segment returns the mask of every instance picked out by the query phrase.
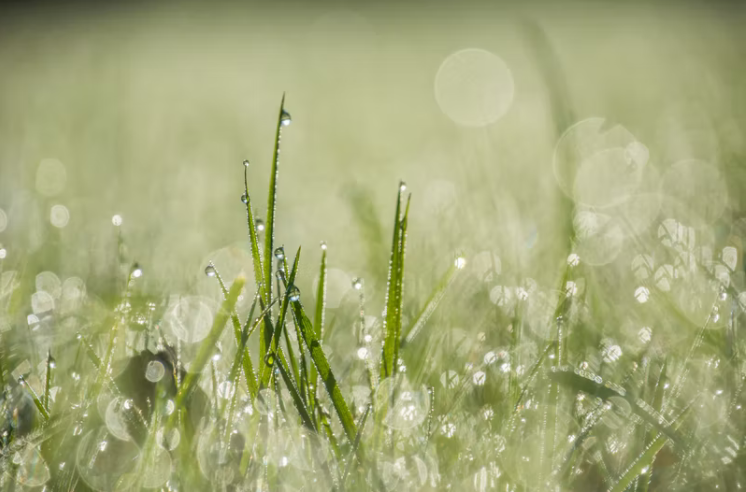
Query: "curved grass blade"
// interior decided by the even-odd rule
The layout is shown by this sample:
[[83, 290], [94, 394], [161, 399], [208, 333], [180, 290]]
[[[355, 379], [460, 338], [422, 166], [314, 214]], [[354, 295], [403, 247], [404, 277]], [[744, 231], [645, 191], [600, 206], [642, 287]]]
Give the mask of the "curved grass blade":
[[583, 371], [559, 368], [550, 372], [549, 377], [559, 383], [606, 400], [616, 397], [626, 400], [632, 411], [678, 445], [684, 445], [685, 441], [665, 420], [661, 415], [643, 401], [633, 399], [623, 388], [607, 383], [602, 383], [599, 376], [597, 380], [591, 379], [592, 375], [577, 374]]

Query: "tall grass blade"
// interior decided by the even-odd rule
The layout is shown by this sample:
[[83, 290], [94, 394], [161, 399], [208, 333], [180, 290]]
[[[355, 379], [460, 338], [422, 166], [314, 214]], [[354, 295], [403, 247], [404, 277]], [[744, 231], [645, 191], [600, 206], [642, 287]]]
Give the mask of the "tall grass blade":
[[[403, 238], [405, 234], [406, 214], [402, 215], [402, 194], [406, 187], [402, 182], [398, 190], [391, 252], [388, 279], [386, 299], [386, 314], [384, 318], [384, 340], [381, 369], [381, 379], [392, 376], [396, 370], [401, 328], [401, 314], [403, 275]], [[409, 198], [407, 204], [407, 211], [409, 206]]]
[[[316, 305], [314, 321], [314, 330], [317, 340], [323, 340], [323, 329], [325, 313], [327, 282], [327, 249], [323, 246], [319, 274], [319, 279], [316, 294]], [[308, 401], [312, 414], [316, 404], [318, 380], [318, 374], [315, 365], [311, 364], [309, 378], [309, 396]]]
[[265, 302], [270, 302], [272, 297], [271, 284], [272, 286], [272, 274], [274, 243], [277, 195], [279, 172], [279, 159], [283, 122], [285, 94], [283, 93], [278, 115], [272, 161], [271, 166], [267, 210], [267, 218], [265, 224], [264, 263], [264, 283], [267, 287], [266, 292], [266, 298]]

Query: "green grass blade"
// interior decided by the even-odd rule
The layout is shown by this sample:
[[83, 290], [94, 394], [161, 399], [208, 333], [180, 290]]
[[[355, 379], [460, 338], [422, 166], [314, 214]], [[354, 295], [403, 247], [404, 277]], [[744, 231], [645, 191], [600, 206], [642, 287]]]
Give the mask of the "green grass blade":
[[50, 350], [48, 353], [46, 368], [45, 387], [44, 392], [43, 403], [48, 412], [50, 408], [50, 393], [54, 374], [54, 370], [56, 365]]
[[[248, 336], [245, 329], [242, 330], [240, 322], [236, 313], [233, 310], [230, 317], [234, 330], [234, 335], [238, 349], [237, 356], [240, 355], [242, 367], [246, 381], [248, 392], [252, 400], [256, 397], [258, 390], [257, 383], [249, 351], [245, 348]], [[217, 269], [211, 264], [215, 272], [215, 276], [219, 283], [224, 298], [228, 297], [228, 291]], [[250, 310], [249, 319], [252, 318], [258, 299], [256, 297]], [[234, 381], [235, 374], [230, 378]]]
[[212, 326], [208, 334], [201, 344], [194, 359], [191, 364], [190, 371], [187, 375], [177, 395], [175, 405], [175, 410], [172, 414], [170, 420], [172, 426], [187, 398], [195, 388], [202, 371], [210, 358], [217, 342], [222, 334], [225, 327], [233, 311], [239, 295], [245, 283], [245, 277], [239, 276], [234, 281], [220, 309], [214, 318]]
[[[402, 227], [406, 220], [401, 214], [402, 194], [406, 187], [401, 182], [397, 196], [397, 201], [388, 278], [386, 300], [386, 315], [384, 319], [384, 342], [381, 369], [381, 379], [394, 375], [398, 355], [399, 339], [401, 328], [401, 290], [403, 279], [403, 261], [402, 240], [403, 234]], [[407, 200], [407, 209], [410, 204]]]
[[283, 94], [280, 106], [277, 122], [274, 148], [271, 166], [267, 210], [267, 218], [265, 224], [264, 265], [264, 284], [267, 286], [265, 302], [270, 302], [272, 297], [271, 287], [272, 283], [272, 273], [276, 210], [279, 170], [279, 159], [283, 120], [285, 94]]
[[[294, 262], [293, 267], [288, 278], [285, 293], [282, 299], [279, 317], [275, 324], [274, 330], [270, 342], [270, 353], [276, 353], [280, 339], [282, 330], [285, 324], [285, 320], [290, 300], [290, 291], [296, 287], [294, 283], [298, 268], [301, 250], [299, 247]], [[272, 373], [271, 368], [266, 362], [262, 366], [260, 372], [260, 388], [267, 387]]]
[[268, 364], [271, 364], [278, 369], [290, 393], [294, 403], [304, 425], [311, 430], [316, 431], [316, 427], [312, 419], [297, 387], [294, 383], [289, 373], [286, 360], [281, 351], [277, 352], [278, 357], [275, 357], [273, 353], [268, 354]]
[[305, 342], [312, 361], [316, 367], [320, 377], [324, 384], [347, 437], [352, 444], [357, 434], [357, 429], [350, 411], [343, 397], [340, 389], [319, 341], [316, 337], [312, 324], [303, 309], [300, 301], [293, 302], [293, 310], [295, 317], [296, 325], [300, 331]]
[[460, 269], [453, 263], [441, 278], [435, 288], [431, 293], [424, 306], [403, 336], [403, 340], [405, 344], [411, 343], [420, 332], [437, 308], [446, 293], [448, 288], [454, 280], [455, 276]]
[[250, 194], [248, 188], [248, 168], [244, 168], [244, 175], [245, 192], [244, 197], [247, 213], [247, 222], [249, 233], [250, 244], [256, 288], [261, 294], [265, 304], [269, 304], [267, 297], [265, 293], [264, 285], [263, 266], [259, 248], [258, 237]]
[[[640, 475], [649, 470], [653, 463], [656, 455], [663, 447], [670, 437], [661, 432], [632, 463], [628, 467], [617, 482], [610, 490], [610, 492], [624, 492], [633, 482]], [[688, 405], [675, 420], [677, 423], [676, 428], [679, 427], [691, 408]]]
[[628, 395], [624, 389], [608, 383], [602, 383], [599, 377], [597, 381], [581, 374], [576, 374], [572, 369], [556, 369], [549, 374], [550, 378], [559, 383], [606, 400], [615, 397], [622, 398], [628, 402], [632, 411], [678, 445], [684, 445], [684, 440], [665, 420], [662, 415], [644, 403], [639, 401]]
[[23, 377], [19, 378], [19, 382], [30, 394], [35, 405], [45, 421], [49, 420], [49, 414], [47, 410], [40, 399], [38, 395], [34, 390], [31, 385], [29, 385]]
[[[314, 321], [314, 329], [317, 340], [323, 340], [323, 330], [325, 311], [327, 283], [326, 277], [327, 273], [327, 248], [322, 245], [322, 252], [316, 296], [316, 307]], [[313, 413], [316, 404], [318, 380], [318, 374], [315, 367], [312, 363], [310, 367], [309, 381], [310, 382], [308, 399], [309, 407]]]
[[342, 484], [344, 484], [349, 473], [356, 451], [359, 446], [365, 426], [368, 417], [372, 407], [371, 405], [368, 405], [364, 413], [361, 417], [358, 424], [358, 433], [356, 437], [351, 450], [348, 457], [346, 466], [341, 480]]

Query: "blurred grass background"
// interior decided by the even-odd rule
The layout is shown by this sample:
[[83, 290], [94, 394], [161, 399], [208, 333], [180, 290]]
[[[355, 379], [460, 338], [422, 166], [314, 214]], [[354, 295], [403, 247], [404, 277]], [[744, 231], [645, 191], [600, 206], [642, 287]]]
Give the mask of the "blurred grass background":
[[[7, 227], [0, 234], [11, 264], [31, 257], [36, 269], [80, 276], [92, 286], [109, 278], [117, 256], [117, 229], [111, 225], [111, 216], [121, 213], [128, 258], [143, 265], [154, 288], [183, 289], [196, 280], [216, 250], [234, 244], [247, 245], [241, 196], [243, 159], [251, 160], [250, 181], [267, 183], [276, 109], [284, 90], [293, 121], [283, 138], [277, 241], [291, 251], [299, 245], [313, 248], [323, 239], [330, 245], [330, 265], [368, 278], [387, 261], [386, 247], [376, 247], [378, 265], [371, 263], [367, 248], [375, 238], [375, 227], [361, 235], [352, 203], [369, 203], [383, 226], [382, 244], [387, 244], [396, 184], [403, 178], [413, 193], [408, 262], [414, 272], [442, 271], [454, 252], [492, 250], [515, 269], [551, 283], [564, 257], [565, 231], [551, 161], [558, 136], [547, 88], [555, 82], [544, 79], [526, 27], [529, 20], [543, 27], [565, 75], [572, 109], [577, 120], [598, 116], [625, 127], [650, 149], [651, 164], [662, 173], [681, 158], [696, 157], [718, 166], [730, 189], [727, 216], [740, 216], [746, 148], [746, 91], [744, 9], [736, 4], [675, 3], [536, 3], [521, 8], [495, 4], [367, 5], [361, 3], [263, 5], [138, 5], [93, 9], [82, 4], [67, 9], [42, 5], [6, 11], [0, 24], [0, 208], [7, 212]], [[482, 127], [461, 127], [440, 110], [434, 91], [437, 69], [452, 52], [476, 47], [497, 54], [511, 70], [515, 87], [512, 105], [499, 121]], [[64, 187], [50, 197], [38, 192], [37, 172], [43, 159], [57, 159], [67, 172]], [[70, 222], [62, 229], [50, 226], [50, 208], [57, 203], [68, 207]], [[264, 186], [251, 186], [263, 217]], [[301, 269], [308, 287], [314, 268]]]

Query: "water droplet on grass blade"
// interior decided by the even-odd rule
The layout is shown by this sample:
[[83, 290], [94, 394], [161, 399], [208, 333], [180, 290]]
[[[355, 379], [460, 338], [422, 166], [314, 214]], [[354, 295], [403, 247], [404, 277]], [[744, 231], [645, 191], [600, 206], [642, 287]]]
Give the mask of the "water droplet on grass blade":
[[249, 167], [250, 163], [248, 159], [247, 159], [243, 161], [243, 165], [247, 168]]
[[123, 220], [121, 216], [117, 214], [112, 217], [112, 224], [117, 227], [121, 226], [123, 222]]
[[265, 228], [264, 221], [258, 218], [256, 219], [255, 220], [255, 225], [257, 232], [263, 232]]
[[283, 109], [281, 114], [280, 121], [280, 122], [282, 126], [288, 126], [292, 121], [291, 115], [287, 111]]
[[211, 277], [215, 277], [216, 275], [216, 270], [214, 266], [215, 265], [210, 264], [205, 268], [205, 272], [206, 276]]
[[134, 278], [138, 278], [142, 277], [143, 273], [142, 269], [138, 263], [135, 263], [132, 268], [131, 275]]
[[407, 188], [407, 186], [406, 182], [402, 181], [400, 181], [399, 188], [400, 192], [405, 192]]
[[353, 288], [360, 291], [363, 285], [363, 279], [361, 278], [354, 278], [352, 282], [352, 284]]
[[295, 285], [291, 286], [288, 292], [288, 297], [290, 301], [294, 302], [298, 302], [300, 298], [300, 291]]
[[247, 204], [248, 200], [248, 196], [246, 192], [244, 192], [241, 196], [241, 201], [243, 204]]
[[466, 265], [466, 259], [463, 257], [457, 257], [454, 262], [455, 267], [458, 269], [463, 269]]
[[323, 250], [327, 250], [327, 246], [326, 242], [322, 241], [320, 244], [320, 248]]
[[283, 247], [279, 247], [274, 250], [275, 259], [282, 260], [285, 258], [284, 248]]

